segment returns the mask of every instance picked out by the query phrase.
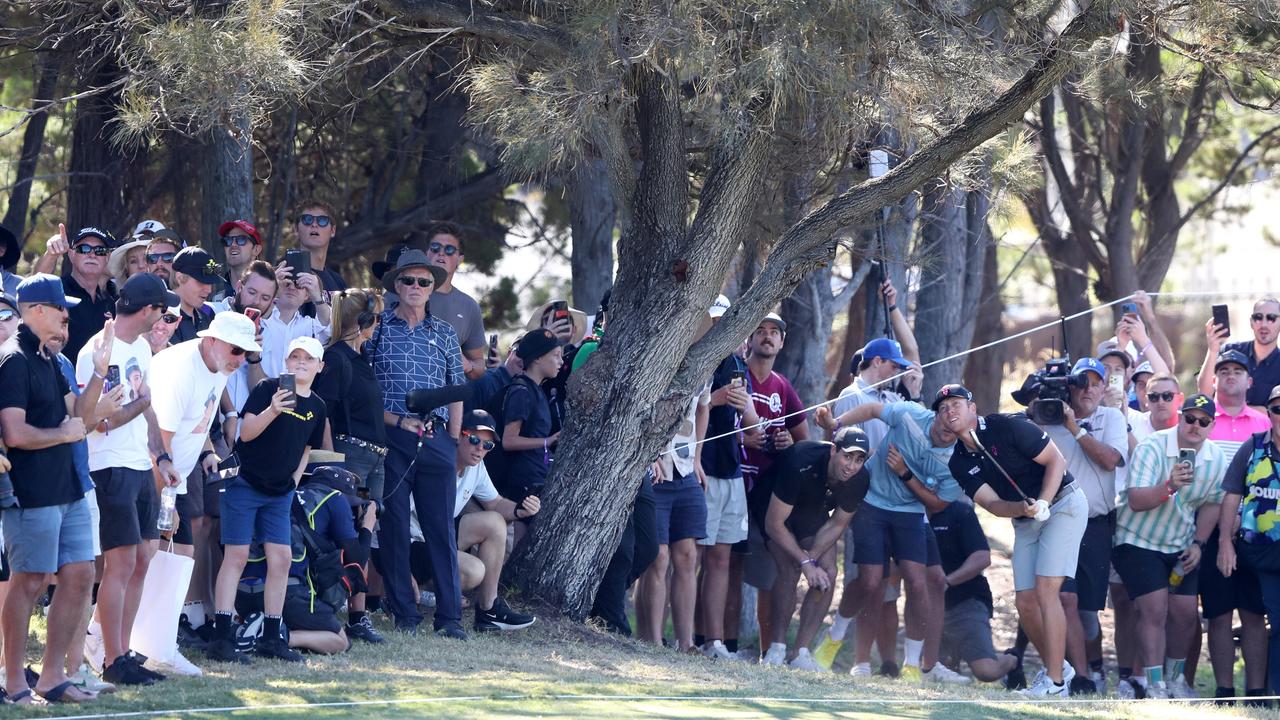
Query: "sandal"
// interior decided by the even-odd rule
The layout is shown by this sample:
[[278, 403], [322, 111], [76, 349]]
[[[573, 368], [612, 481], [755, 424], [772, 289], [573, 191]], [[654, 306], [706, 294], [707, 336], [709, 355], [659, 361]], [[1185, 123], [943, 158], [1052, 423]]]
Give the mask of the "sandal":
[[38, 706], [48, 705], [43, 699], [36, 695], [31, 688], [27, 688], [19, 692], [5, 697], [4, 702], [11, 705]]
[[[87, 702], [97, 700], [98, 694], [77, 688], [72, 680], [68, 680], [43, 693], [37, 689], [36, 693], [50, 703], [72, 703]], [[82, 697], [77, 697], [69, 694], [73, 691]]]

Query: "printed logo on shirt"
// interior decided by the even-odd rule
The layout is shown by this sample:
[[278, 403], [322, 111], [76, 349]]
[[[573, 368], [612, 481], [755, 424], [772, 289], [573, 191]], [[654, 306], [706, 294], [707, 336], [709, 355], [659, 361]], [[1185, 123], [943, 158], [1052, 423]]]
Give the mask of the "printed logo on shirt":
[[775, 413], [778, 413], [782, 411], [782, 400], [779, 394], [775, 392], [768, 397], [767, 400], [770, 410]]
[[310, 411], [304, 416], [289, 409], [284, 409], [283, 413], [301, 421], [307, 422], [314, 419], [314, 413]]
[[971, 475], [976, 475], [980, 473], [980, 466], [973, 466], [967, 473]]

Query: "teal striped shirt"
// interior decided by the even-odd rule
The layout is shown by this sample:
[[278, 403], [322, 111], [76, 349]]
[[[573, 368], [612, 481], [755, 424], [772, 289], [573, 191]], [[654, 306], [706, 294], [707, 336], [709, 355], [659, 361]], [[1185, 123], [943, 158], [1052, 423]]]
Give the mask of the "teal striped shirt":
[[1228, 464], [1228, 459], [1214, 442], [1205, 442], [1196, 457], [1192, 483], [1155, 508], [1144, 511], [1134, 511], [1128, 506], [1129, 489], [1164, 485], [1177, 461], [1179, 449], [1177, 435], [1178, 427], [1153, 433], [1135, 447], [1130, 460], [1127, 486], [1121, 491], [1114, 545], [1128, 544], [1163, 553], [1181, 552], [1189, 546], [1194, 535], [1196, 510], [1202, 506], [1220, 502], [1224, 494], [1220, 486]]

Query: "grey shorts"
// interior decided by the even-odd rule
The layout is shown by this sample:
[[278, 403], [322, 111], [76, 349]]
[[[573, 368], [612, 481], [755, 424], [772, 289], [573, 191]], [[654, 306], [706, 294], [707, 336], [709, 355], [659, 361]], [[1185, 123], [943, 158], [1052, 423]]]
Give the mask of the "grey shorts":
[[46, 507], [25, 509], [20, 507], [7, 508], [3, 512], [4, 537], [11, 573], [55, 573], [63, 566], [79, 562], [92, 562], [94, 558], [91, 515], [87, 500], [82, 498], [71, 503]]
[[970, 598], [945, 611], [941, 645], [941, 656], [962, 659], [969, 664], [982, 659], [996, 659], [996, 652], [993, 644], [988, 607], [978, 599]]
[[709, 546], [717, 544], [735, 544], [748, 538], [747, 502], [745, 486], [741, 477], [733, 478], [720, 478], [706, 476], [706, 495], [707, 518], [706, 537], [698, 540], [698, 545]]
[[1081, 543], [1088, 520], [1088, 505], [1083, 491], [1075, 487], [1050, 508], [1051, 516], [1042, 523], [1031, 518], [1014, 519], [1015, 543], [1012, 560], [1015, 591], [1033, 590], [1037, 577], [1075, 577]]

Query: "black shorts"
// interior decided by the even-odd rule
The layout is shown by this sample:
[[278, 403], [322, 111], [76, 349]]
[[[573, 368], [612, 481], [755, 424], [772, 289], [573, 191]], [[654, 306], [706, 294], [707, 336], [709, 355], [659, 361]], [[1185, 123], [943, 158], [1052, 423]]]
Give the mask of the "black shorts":
[[105, 468], [91, 473], [100, 514], [99, 527], [101, 547], [103, 551], [140, 544], [145, 541], [157, 539], [159, 535], [157, 524], [159, 505], [153, 471], [124, 468]]
[[198, 463], [187, 478], [187, 492], [177, 496], [176, 506], [180, 517], [184, 519], [200, 518], [205, 516], [205, 476], [202, 468]]
[[1096, 612], [1105, 609], [1112, 559], [1112, 546], [1115, 524], [1115, 512], [1089, 518], [1080, 546], [1075, 577], [1065, 579], [1061, 592], [1076, 593], [1078, 600], [1078, 610]]
[[342, 625], [338, 618], [336, 609], [317, 597], [312, 598], [306, 586], [300, 584], [287, 587], [282, 616], [284, 623], [290, 631], [312, 631], [338, 633], [342, 630]]
[[924, 513], [891, 511], [882, 509], [863, 502], [859, 507], [851, 523], [854, 546], [854, 560], [859, 565], [881, 565], [887, 570], [891, 558], [900, 562], [909, 561], [926, 564], [929, 558], [928, 535], [932, 532]]
[[1265, 611], [1259, 579], [1254, 571], [1244, 563], [1238, 561], [1236, 569], [1229, 578], [1223, 576], [1216, 566], [1216, 559], [1219, 547], [1218, 533], [1215, 529], [1202, 550], [1199, 587], [1204, 617], [1210, 619], [1239, 610], [1262, 616]]
[[1114, 547], [1115, 566], [1130, 597], [1135, 600], [1149, 593], [1165, 589], [1173, 596], [1194, 596], [1198, 593], [1200, 569], [1203, 563], [1184, 577], [1181, 583], [1175, 587], [1170, 585], [1170, 576], [1181, 553], [1164, 553], [1127, 544]]

